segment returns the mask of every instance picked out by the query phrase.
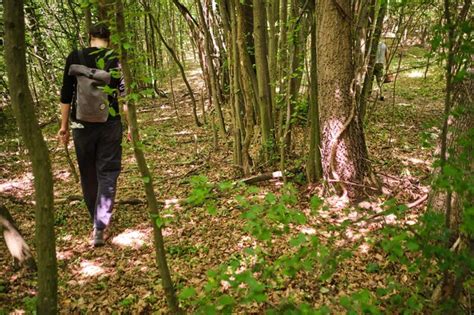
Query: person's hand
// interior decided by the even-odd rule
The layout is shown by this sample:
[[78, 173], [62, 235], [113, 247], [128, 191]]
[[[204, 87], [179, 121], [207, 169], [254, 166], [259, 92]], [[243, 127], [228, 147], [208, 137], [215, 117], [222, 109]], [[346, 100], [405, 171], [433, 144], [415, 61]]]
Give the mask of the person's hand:
[[58, 139], [60, 143], [67, 145], [69, 141], [69, 130], [66, 128], [61, 128], [58, 133]]

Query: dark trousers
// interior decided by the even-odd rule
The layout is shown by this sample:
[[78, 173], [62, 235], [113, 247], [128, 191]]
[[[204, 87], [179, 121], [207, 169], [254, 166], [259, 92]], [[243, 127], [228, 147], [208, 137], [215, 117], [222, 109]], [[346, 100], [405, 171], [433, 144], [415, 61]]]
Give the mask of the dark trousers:
[[121, 170], [121, 161], [122, 149], [121, 145], [122, 137], [122, 125], [120, 120], [111, 120], [101, 124], [88, 124], [81, 128], [73, 129], [73, 136], [79, 168], [84, 199], [95, 228], [100, 230], [105, 228], [109, 223], [111, 218], [115, 195], [116, 190], [117, 180]]

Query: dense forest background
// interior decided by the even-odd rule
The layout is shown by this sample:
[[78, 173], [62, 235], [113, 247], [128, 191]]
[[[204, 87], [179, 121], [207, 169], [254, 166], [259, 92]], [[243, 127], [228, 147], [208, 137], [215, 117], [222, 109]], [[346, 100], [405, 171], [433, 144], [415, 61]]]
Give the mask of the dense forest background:
[[[6, 243], [0, 243], [0, 313], [157, 313], [384, 314], [415, 313], [472, 314], [474, 291], [474, 178], [473, 165], [474, 139], [472, 1], [468, 0], [139, 0], [4, 0], [0, 14], [2, 27], [0, 63], [0, 229]], [[129, 105], [130, 140], [124, 133], [124, 154], [110, 239], [105, 247], [94, 249], [90, 244], [90, 227], [78, 180], [73, 145], [63, 146], [57, 143], [59, 99], [65, 59], [72, 50], [88, 47], [88, 28], [99, 21], [108, 25], [112, 32], [111, 45], [119, 57], [128, 92], [121, 102]], [[389, 47], [382, 94], [373, 77], [377, 48], [381, 41]]]

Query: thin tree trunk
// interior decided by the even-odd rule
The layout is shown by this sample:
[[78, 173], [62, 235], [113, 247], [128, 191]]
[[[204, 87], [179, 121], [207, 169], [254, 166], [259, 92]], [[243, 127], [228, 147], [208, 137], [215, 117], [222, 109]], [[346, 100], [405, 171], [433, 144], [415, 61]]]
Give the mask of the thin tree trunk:
[[316, 44], [317, 26], [316, 15], [314, 12], [312, 15], [313, 20], [311, 32], [311, 44], [310, 48], [311, 52], [310, 87], [310, 112], [309, 116], [310, 126], [310, 147], [309, 149], [306, 168], [307, 170], [308, 181], [312, 183], [318, 182], [322, 177], [322, 169], [320, 147], [321, 140], [320, 136], [319, 110], [318, 97], [317, 66], [317, 53]]
[[276, 86], [278, 74], [277, 67], [277, 62], [278, 48], [279, 38], [277, 35], [277, 26], [279, 19], [279, 12], [280, 0], [275, 0], [267, 2], [267, 14], [269, 27], [268, 50], [268, 63], [270, 78], [271, 100], [271, 107], [272, 109], [271, 118], [273, 122], [273, 128], [275, 128], [274, 123], [276, 115]]
[[237, 26], [236, 34], [238, 47], [239, 59], [239, 65], [241, 76], [239, 76], [241, 80], [240, 85], [242, 88], [245, 110], [245, 135], [242, 146], [243, 156], [243, 167], [244, 175], [249, 175], [251, 171], [252, 163], [249, 153], [251, 144], [253, 139], [254, 115], [254, 104], [257, 104], [257, 82], [255, 73], [253, 69], [249, 54], [247, 50], [247, 40], [245, 36], [245, 17], [244, 17], [242, 5], [239, 0], [233, 0], [235, 9], [235, 22]]
[[274, 141], [272, 131], [273, 127], [272, 121], [271, 94], [269, 72], [267, 57], [267, 29], [266, 12], [264, 2], [263, 0], [253, 0], [254, 32], [255, 51], [258, 92], [258, 102], [260, 117], [260, 126], [262, 137], [262, 150], [265, 162], [269, 161]]
[[212, 58], [212, 38], [205, 20], [205, 18], [202, 6], [200, 0], [195, 0], [196, 4], [198, 8], [198, 11], [201, 23], [201, 29], [204, 34], [203, 42], [205, 51], [204, 53], [209, 73], [210, 82], [210, 86], [211, 90], [209, 91], [212, 95], [213, 104], [216, 108], [220, 134], [224, 141], [226, 137], [226, 130], [224, 118], [222, 110], [222, 96], [220, 91], [216, 72]]
[[33, 169], [36, 205], [35, 220], [35, 229], [36, 249], [38, 256], [38, 289], [37, 310], [38, 314], [56, 314], [58, 310], [57, 305], [58, 301], [57, 294], [57, 269], [54, 226], [53, 182], [49, 152], [45, 143], [35, 115], [32, 96], [28, 88], [28, 82], [25, 52], [25, 21], [23, 9], [23, 0], [4, 0], [5, 52], [6, 67], [13, 108], [23, 140], [28, 150]]
[[377, 18], [375, 30], [373, 35], [372, 42], [370, 46], [370, 52], [368, 65], [366, 74], [361, 94], [359, 106], [359, 115], [363, 121], [365, 116], [367, 106], [367, 102], [368, 96], [372, 87], [372, 83], [374, 75], [374, 68], [376, 59], [376, 55], [380, 39], [383, 29], [383, 21], [387, 11], [388, 1], [386, 0], [382, 0], [381, 5]]
[[[157, 200], [155, 195], [152, 176], [148, 168], [144, 154], [139, 143], [139, 135], [136, 110], [135, 106], [133, 102], [128, 102], [128, 120], [130, 125], [131, 131], [132, 142], [138, 167], [143, 178], [150, 216], [152, 222], [155, 248], [156, 261], [158, 265], [160, 272], [163, 287], [171, 313], [176, 314], [183, 313], [179, 307], [167, 262], [161, 226], [156, 222], [160, 217]], [[122, 48], [120, 51], [120, 58], [127, 91], [129, 94], [133, 93], [132, 85], [133, 81], [131, 70], [128, 63], [128, 55], [127, 50]], [[116, 15], [117, 31], [121, 42], [124, 42], [126, 38], [124, 12], [122, 0], [116, 0]]]
[[[456, 239], [461, 238], [468, 255], [474, 253], [474, 240], [471, 233], [461, 233], [461, 226], [469, 223], [462, 220], [467, 218], [464, 212], [473, 207], [474, 194], [468, 189], [462, 187], [472, 187], [472, 174], [474, 170], [474, 145], [472, 141], [472, 131], [474, 127], [474, 106], [473, 95], [474, 85], [472, 63], [470, 71], [462, 81], [455, 82], [455, 77], [462, 66], [469, 67], [469, 62], [463, 65], [463, 59], [455, 58], [461, 43], [466, 40], [462, 37], [456, 37], [456, 30], [465, 20], [471, 4], [471, 0], [465, 0], [462, 9], [458, 12], [458, 7], [448, 1], [444, 0], [444, 23], [447, 30], [446, 40], [447, 44], [447, 59], [445, 73], [446, 81], [445, 114], [442, 131], [440, 138], [440, 165], [436, 171], [443, 181], [447, 181], [450, 185], [444, 188], [434, 186], [429, 199], [429, 208], [445, 214], [445, 225], [450, 231], [449, 243], [445, 246], [449, 248]], [[470, 271], [468, 263], [455, 270], [445, 270], [439, 296], [432, 296], [435, 303], [444, 303], [450, 301], [457, 302], [462, 292], [464, 282]], [[452, 170], [459, 170], [459, 174], [454, 177], [447, 172], [448, 167]], [[453, 308], [447, 313], [456, 314], [460, 312], [460, 308]]]

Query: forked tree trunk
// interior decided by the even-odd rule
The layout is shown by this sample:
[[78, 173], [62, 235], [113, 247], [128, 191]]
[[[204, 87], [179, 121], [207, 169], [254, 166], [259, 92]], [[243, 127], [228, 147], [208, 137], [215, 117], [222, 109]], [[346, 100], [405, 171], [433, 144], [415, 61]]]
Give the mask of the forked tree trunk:
[[200, 0], [196, 0], [196, 6], [197, 4], [201, 25], [201, 30], [204, 34], [203, 40], [203, 44], [205, 52], [204, 53], [208, 69], [209, 76], [210, 82], [210, 88], [209, 93], [211, 93], [213, 105], [215, 106], [217, 113], [218, 122], [220, 135], [225, 142], [226, 136], [226, 130], [223, 112], [222, 111], [222, 97], [219, 85], [217, 74], [212, 58], [212, 38], [206, 22], [202, 6]]
[[237, 33], [235, 21], [235, 8], [234, 8], [231, 0], [219, 0], [218, 2], [224, 28], [226, 35], [227, 57], [229, 68], [230, 98], [230, 104], [232, 108], [233, 138], [234, 137], [233, 149], [234, 165], [238, 167], [241, 174], [243, 174], [243, 154], [249, 154], [242, 151], [242, 142], [245, 137], [244, 118], [245, 114], [241, 89], [240, 84], [240, 69], [237, 44]]
[[[130, 125], [131, 131], [132, 142], [138, 167], [144, 181], [146, 196], [153, 228], [153, 232], [155, 248], [156, 261], [159, 268], [163, 287], [166, 297], [168, 305], [172, 314], [181, 314], [182, 312], [179, 307], [171, 277], [167, 262], [161, 226], [156, 223], [160, 217], [157, 200], [155, 195], [152, 176], [148, 168], [144, 154], [139, 143], [139, 136], [136, 109], [134, 104], [131, 100], [128, 104], [128, 120]], [[120, 57], [127, 93], [133, 93], [132, 85], [133, 81], [132, 73], [128, 61], [128, 57], [127, 50], [122, 48], [120, 51]], [[121, 0], [116, 0], [116, 16], [117, 30], [120, 40], [120, 47], [123, 47], [122, 43], [126, 42], [125, 23], [123, 4]]]
[[324, 176], [328, 181], [338, 192], [351, 198], [358, 198], [363, 192], [362, 186], [369, 171], [368, 156], [361, 121], [355, 107], [354, 70], [352, 59], [351, 30], [351, 8], [348, 1], [320, 0], [316, 10], [318, 24], [317, 31], [317, 46], [318, 94], [318, 102], [320, 106], [320, 114], [322, 137], [322, 160]]
[[239, 67], [241, 76], [239, 76], [243, 97], [245, 109], [245, 136], [242, 143], [243, 159], [243, 167], [244, 175], [249, 175], [251, 171], [252, 163], [249, 152], [253, 137], [255, 105], [258, 104], [257, 99], [257, 81], [255, 73], [252, 66], [251, 58], [247, 49], [247, 40], [245, 36], [245, 19], [243, 7], [239, 0], [233, 0], [235, 11], [235, 24], [237, 28], [235, 36], [237, 41], [237, 47], [239, 62]]
[[24, 142], [27, 147], [33, 170], [36, 203], [35, 220], [35, 231], [36, 249], [38, 256], [38, 281], [37, 314], [54, 314], [58, 313], [57, 304], [57, 269], [54, 226], [53, 183], [48, 149], [45, 143], [35, 115], [33, 100], [29, 89], [25, 53], [25, 22], [23, 8], [23, 0], [4, 0], [4, 6], [5, 58], [11, 99], [15, 116]]

